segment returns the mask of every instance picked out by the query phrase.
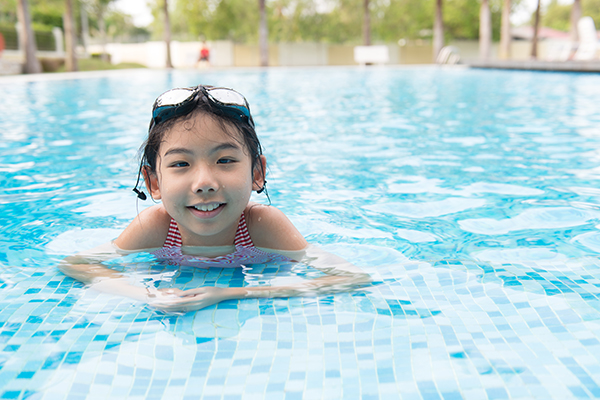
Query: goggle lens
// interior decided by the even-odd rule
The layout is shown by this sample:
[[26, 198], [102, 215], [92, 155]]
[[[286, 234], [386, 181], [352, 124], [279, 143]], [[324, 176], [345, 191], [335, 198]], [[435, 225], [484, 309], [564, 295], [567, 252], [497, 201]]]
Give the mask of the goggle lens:
[[185, 101], [190, 99], [196, 92], [195, 90], [187, 88], [179, 88], [170, 90], [160, 95], [157, 99], [155, 103], [155, 107], [170, 106], [174, 106], [179, 104]]
[[207, 96], [206, 99], [218, 108], [235, 118], [245, 121], [254, 127], [254, 123], [250, 113], [249, 106], [243, 95], [231, 89], [225, 88], [208, 88], [200, 86], [195, 88], [179, 88], [170, 90], [160, 95], [154, 103], [151, 129], [154, 124], [163, 122], [174, 117], [187, 114], [193, 109], [194, 105], [193, 101], [198, 93], [203, 93]]
[[213, 89], [207, 90], [207, 93], [215, 100], [225, 105], [234, 105], [239, 106], [246, 107], [246, 101], [244, 97], [239, 93], [229, 89], [220, 88]]

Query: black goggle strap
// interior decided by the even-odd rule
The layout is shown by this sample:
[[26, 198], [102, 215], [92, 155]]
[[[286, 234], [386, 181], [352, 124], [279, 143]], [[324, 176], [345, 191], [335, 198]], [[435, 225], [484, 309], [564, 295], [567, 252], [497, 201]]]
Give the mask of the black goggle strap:
[[136, 193], [138, 198], [142, 200], [146, 200], [147, 198], [146, 194], [142, 191], [141, 192], [138, 188], [140, 181], [143, 165], [142, 166], [141, 164], [139, 169], [136, 183], [132, 191]]
[[152, 125], [160, 123], [179, 115], [184, 115], [188, 113], [193, 109], [199, 90], [195, 89], [180, 88], [170, 90], [164, 93], [157, 98], [154, 104], [153, 109]]

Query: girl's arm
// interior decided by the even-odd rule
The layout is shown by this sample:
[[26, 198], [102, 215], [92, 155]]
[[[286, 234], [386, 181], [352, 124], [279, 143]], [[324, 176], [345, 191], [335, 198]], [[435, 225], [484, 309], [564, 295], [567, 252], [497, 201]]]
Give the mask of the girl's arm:
[[151, 294], [148, 289], [130, 284], [128, 278], [116, 271], [106, 267], [101, 262], [122, 256], [123, 252], [116, 251], [122, 250], [134, 252], [138, 249], [152, 249], [161, 247], [166, 238], [170, 218], [161, 205], [157, 205], [142, 211], [130, 224], [113, 243], [107, 243], [90, 250], [79, 253], [73, 256], [67, 257], [57, 266], [64, 274], [96, 289], [103, 292], [120, 295], [142, 301], [147, 301], [151, 298], [161, 297], [165, 293], [160, 291]]
[[245, 287], [226, 288], [218, 287], [204, 287], [183, 291], [175, 289], [165, 291], [180, 297], [177, 299], [157, 299], [151, 305], [166, 311], [188, 311], [197, 310], [225, 300], [233, 299], [313, 296], [351, 290], [371, 282], [370, 276], [359, 268], [340, 257], [308, 244], [300, 233], [283, 213], [274, 207], [261, 205], [250, 205], [246, 211], [246, 218], [250, 235], [255, 245], [263, 250], [278, 253], [292, 259], [306, 264], [328, 274], [326, 276], [291, 285], [279, 286]]
[[115, 246], [111, 243], [107, 243], [91, 250], [79, 253], [76, 255], [67, 257], [61, 261], [58, 267], [64, 274], [96, 289], [100, 291], [132, 298], [136, 300], [146, 301], [148, 292], [144, 288], [135, 286], [130, 284], [127, 278], [120, 273], [101, 264], [104, 261], [121, 256], [117, 252]]
[[125, 250], [160, 248], [164, 242], [170, 220], [163, 217], [164, 209], [159, 205], [143, 211], [125, 230], [115, 241], [116, 246], [110, 243], [89, 251], [65, 258], [58, 267], [64, 274], [80, 281], [99, 291], [119, 295], [148, 303], [152, 306], [165, 311], [185, 312], [200, 309], [225, 300], [233, 299], [313, 296], [349, 290], [367, 284], [371, 281], [369, 275], [342, 258], [324, 251], [315, 246], [309, 246], [302, 236], [284, 214], [275, 208], [256, 205], [247, 210], [246, 216], [250, 233], [254, 243], [263, 250], [279, 253], [318, 269], [327, 274], [326, 276], [291, 285], [264, 287], [237, 287], [233, 288], [211, 287], [202, 287], [185, 291], [175, 288], [153, 289], [132, 285], [126, 276], [101, 264], [102, 262], [123, 255], [116, 249]]
[[[304, 253], [303, 258], [299, 256], [297, 260], [320, 270], [329, 275], [292, 285], [278, 286], [243, 287], [203, 287], [182, 291], [178, 289], [167, 289], [163, 293], [178, 296], [178, 298], [157, 298], [149, 304], [164, 311], [179, 312], [186, 312], [201, 309], [224, 300], [254, 298], [268, 298], [317, 296], [325, 294], [348, 291], [372, 282], [370, 276], [359, 268], [340, 257], [327, 252], [315, 246], [309, 245], [304, 251], [295, 253]], [[287, 256], [291, 252], [285, 252]]]

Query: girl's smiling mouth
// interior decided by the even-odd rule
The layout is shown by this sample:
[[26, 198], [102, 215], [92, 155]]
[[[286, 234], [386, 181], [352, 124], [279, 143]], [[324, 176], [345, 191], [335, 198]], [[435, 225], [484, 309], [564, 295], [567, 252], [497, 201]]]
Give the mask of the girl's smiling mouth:
[[208, 203], [200, 204], [188, 207], [195, 216], [202, 218], [212, 218], [220, 213], [224, 207], [225, 207], [226, 203], [211, 202], [212, 203]]

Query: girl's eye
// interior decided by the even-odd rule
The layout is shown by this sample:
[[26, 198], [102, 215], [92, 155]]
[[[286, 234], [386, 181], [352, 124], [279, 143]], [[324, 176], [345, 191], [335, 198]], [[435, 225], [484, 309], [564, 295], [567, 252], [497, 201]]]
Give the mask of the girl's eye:
[[172, 164], [171, 166], [177, 168], [185, 167], [189, 166], [189, 163], [184, 161], [180, 161], [182, 162], [177, 162]]
[[217, 164], [227, 164], [234, 163], [235, 161], [234, 159], [226, 158], [222, 158], [217, 161]]

